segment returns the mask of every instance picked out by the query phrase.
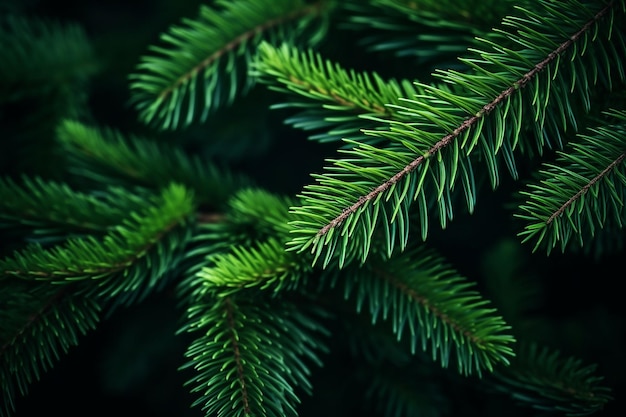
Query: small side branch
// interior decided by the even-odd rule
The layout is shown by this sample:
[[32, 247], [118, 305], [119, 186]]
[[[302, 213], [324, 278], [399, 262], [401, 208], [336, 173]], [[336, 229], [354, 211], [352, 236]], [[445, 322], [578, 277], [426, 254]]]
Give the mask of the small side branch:
[[249, 398], [247, 390], [247, 386], [244, 375], [244, 369], [238, 342], [235, 332], [236, 325], [234, 317], [234, 309], [230, 298], [226, 298], [224, 301], [224, 306], [226, 310], [228, 327], [231, 335], [231, 344], [236, 365], [237, 371], [237, 376], [241, 390], [242, 399], [244, 411], [244, 415], [248, 416], [252, 414], [249, 402]]
[[558, 217], [570, 206], [589, 190], [593, 186], [599, 181], [603, 178], [607, 176], [614, 168], [624, 161], [626, 157], [626, 153], [622, 153], [619, 157], [610, 164], [601, 172], [596, 176], [589, 181], [584, 187], [568, 200], [546, 220], [546, 225], [550, 224]]
[[322, 8], [324, 1], [319, 2], [307, 5], [284, 16], [275, 18], [267, 21], [266, 22], [238, 35], [222, 47], [204, 59], [189, 71], [181, 76], [171, 85], [162, 91], [158, 96], [158, 100], [160, 101], [171, 95], [173, 91], [190, 80], [201, 71], [208, 67], [227, 53], [234, 50], [249, 40], [262, 33], [285, 22], [299, 18], [306, 15], [319, 13]]

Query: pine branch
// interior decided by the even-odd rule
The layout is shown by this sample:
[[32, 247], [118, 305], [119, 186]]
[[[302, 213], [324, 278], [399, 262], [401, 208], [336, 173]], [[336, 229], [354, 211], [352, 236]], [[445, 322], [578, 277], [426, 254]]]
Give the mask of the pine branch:
[[419, 5], [412, 0], [373, 0], [368, 2], [356, 1], [347, 1], [342, 5], [348, 11], [346, 21], [341, 27], [365, 34], [359, 42], [370, 52], [391, 52], [398, 58], [413, 58], [412, 66], [422, 68], [426, 65], [435, 65], [440, 68], [453, 66], [459, 69], [463, 66], [457, 59], [473, 42], [475, 37], [481, 36], [499, 23], [501, 19], [512, 11], [514, 2], [510, 0], [495, 2], [456, 0], [432, 1], [420, 1]]
[[[520, 235], [535, 246], [607, 250], [607, 240], [623, 241], [624, 199], [624, 102], [596, 127], [574, 137], [606, 103], [607, 93], [626, 82], [626, 0], [522, 0], [514, 13], [495, 24], [514, 1], [446, 0], [238, 0], [217, 0], [201, 7], [198, 16], [171, 27], [143, 58], [130, 78], [132, 101], [142, 121], [162, 129], [178, 129], [209, 120], [216, 110], [233, 102], [259, 81], [286, 95], [287, 102], [273, 107], [301, 110], [286, 122], [314, 134], [311, 139], [337, 142], [340, 152], [296, 199], [257, 188], [200, 157], [207, 147], [197, 142], [199, 154], [190, 155], [184, 147], [81, 123], [77, 103], [85, 103], [84, 81], [92, 72], [66, 68], [83, 54], [81, 36], [65, 34], [54, 45], [61, 50], [76, 41], [63, 70], [49, 69], [59, 80], [32, 78], [45, 67], [29, 68], [19, 75], [11, 65], [61, 61], [52, 47], [62, 30], [13, 25], [14, 41], [0, 55], [12, 61], [0, 69], [0, 104], [35, 98], [40, 115], [63, 115], [55, 145], [68, 156], [67, 183], [33, 175], [0, 177], [0, 231], [19, 232], [18, 250], [0, 263], [0, 417], [10, 417], [17, 400], [100, 320], [101, 311], [136, 302], [173, 282], [185, 317], [179, 331], [190, 337], [184, 369], [193, 375], [187, 383], [206, 416], [297, 416], [302, 394], [311, 395], [313, 381], [321, 383], [323, 401], [326, 380], [344, 376], [331, 360], [326, 375], [312, 377], [312, 365], [320, 366], [332, 325], [333, 361], [352, 373], [339, 383], [350, 386], [345, 397], [332, 391], [331, 400], [348, 403], [350, 411], [375, 405], [384, 415], [444, 415], [475, 404], [459, 404], [442, 371], [469, 383], [482, 382], [535, 411], [581, 416], [599, 412], [612, 398], [593, 367], [536, 346], [517, 348], [516, 337], [524, 332], [528, 294], [515, 285], [517, 252], [499, 248], [491, 256], [508, 265], [489, 272], [506, 288], [495, 307], [477, 289], [493, 289], [483, 276], [476, 286], [436, 252], [414, 240], [415, 230], [426, 241], [432, 217], [444, 228], [463, 204], [471, 214], [484, 181], [496, 188], [505, 169], [517, 180], [519, 159], [541, 157], [547, 147], [559, 155], [521, 195], [528, 197], [517, 216], [529, 225]], [[380, 72], [346, 69], [310, 48], [325, 37], [329, 17], [348, 22], [372, 43], [375, 50], [411, 54], [440, 68], [430, 83], [381, 78]], [[233, 146], [224, 154], [244, 156], [259, 150]], [[17, 126], [8, 113], [8, 130], [41, 118], [22, 116]], [[249, 115], [236, 112], [233, 123], [250, 123]], [[447, 57], [467, 51], [446, 71]], [[67, 98], [68, 110], [57, 108], [56, 95]], [[43, 150], [47, 165], [65, 167]], [[491, 401], [480, 410], [489, 414], [500, 411]], [[389, 72], [399, 61], [386, 61], [378, 68]], [[11, 77], [4, 90], [3, 68], [10, 68]], [[478, 242], [475, 235], [465, 234], [468, 246]], [[27, 55], [29, 41], [40, 58]], [[329, 311], [342, 314], [331, 322]], [[230, 119], [217, 123], [230, 129]], [[267, 113], [255, 112], [254, 121]], [[265, 163], [260, 169], [278, 169]]]
[[350, 356], [356, 360], [358, 367], [350, 381], [365, 390], [365, 400], [360, 408], [366, 413], [372, 409], [386, 416], [406, 416], [421, 415], [435, 417], [449, 415], [450, 400], [445, 393], [445, 382], [440, 380], [436, 372], [441, 369], [425, 353], [419, 351], [411, 354], [404, 344], [398, 342], [397, 338], [393, 333], [389, 322], [378, 322], [373, 325], [367, 316], [359, 315], [341, 314], [338, 318], [343, 324], [336, 332], [337, 337], [346, 337]]
[[190, 308], [189, 322], [181, 331], [203, 332], [189, 347], [186, 355], [190, 361], [182, 368], [194, 368], [197, 373], [188, 383], [200, 397], [193, 405], [202, 405], [206, 415], [227, 416], [248, 416], [261, 415], [269, 417], [298, 416], [294, 406], [299, 402], [297, 387], [309, 394], [311, 389], [309, 364], [322, 365], [317, 351], [325, 352], [325, 348], [320, 339], [327, 331], [315, 320], [317, 314], [306, 313], [302, 307], [284, 302], [274, 302], [271, 306], [260, 300], [241, 300], [235, 297], [227, 297], [216, 300], [209, 300]]
[[439, 359], [440, 366], [447, 368], [451, 359], [455, 361], [460, 374], [466, 375], [475, 374], [482, 375], [483, 371], [492, 371], [496, 363], [508, 364], [508, 357], [515, 355], [510, 345], [515, 339], [506, 333], [509, 328], [501, 317], [494, 315], [496, 310], [488, 306], [489, 302], [481, 297], [472, 283], [463, 278], [438, 255], [423, 246], [414, 249], [395, 256], [381, 264], [371, 260], [360, 268], [345, 269], [345, 298], [354, 295], [358, 313], [365, 307], [370, 314], [372, 323], [376, 323], [380, 318], [391, 321], [392, 329], [399, 340], [408, 333], [410, 349], [413, 354], [420, 346], [423, 351], [429, 350], [433, 360]]
[[594, 240], [604, 233], [611, 234], [617, 230], [623, 230], [623, 222], [626, 217], [626, 166], [624, 162], [626, 155], [626, 111], [612, 111], [606, 115], [615, 117], [615, 124], [607, 124], [596, 127], [578, 135], [578, 140], [572, 142], [566, 152], [560, 152], [554, 163], [545, 163], [537, 178], [520, 193], [526, 197], [526, 202], [519, 206], [519, 212], [515, 215], [525, 222], [524, 230], [519, 235], [523, 237], [523, 242], [534, 242], [533, 251], [543, 246], [549, 254], [557, 245], [563, 251], [572, 247], [591, 248]]
[[69, 172], [76, 178], [83, 178], [93, 185], [105, 184], [134, 185], [141, 185], [153, 188], [160, 188], [166, 186], [171, 182], [178, 182], [193, 190], [196, 202], [207, 210], [211, 208], [220, 209], [234, 191], [251, 183], [248, 179], [232, 173], [194, 155], [187, 155], [181, 148], [134, 135], [125, 135], [115, 129], [93, 127], [74, 121], [67, 120], [59, 126], [57, 133], [60, 142], [67, 153], [70, 160]]
[[257, 188], [243, 188], [232, 196], [228, 201], [225, 211], [218, 216], [206, 216], [201, 213], [199, 217], [198, 233], [195, 239], [198, 243], [197, 248], [190, 256], [197, 258], [193, 263], [195, 267], [200, 264], [204, 264], [208, 257], [216, 254], [230, 252], [233, 247], [251, 247], [263, 241], [274, 240], [286, 242], [290, 228], [287, 221], [290, 217], [289, 207], [294, 203], [294, 199]]
[[[560, 147], [564, 118], [560, 109], [571, 109], [577, 100], [588, 108], [589, 95], [596, 82], [624, 77], [623, 70], [612, 68], [611, 62], [618, 62], [626, 47], [615, 15], [622, 13], [623, 3], [615, 2], [604, 5], [583, 4], [573, 0], [565, 3], [537, 2], [538, 11], [523, 10], [520, 17], [508, 17], [503, 22], [508, 31], [496, 30], [485, 41], [486, 51], [473, 50], [474, 56], [463, 60], [475, 70], [469, 73], [446, 71], [439, 74], [442, 80], [467, 90], [464, 96], [423, 84], [428, 94], [407, 102], [403, 110], [414, 119], [413, 123], [391, 122], [389, 130], [368, 132], [388, 139], [393, 143], [383, 149], [364, 144], [342, 151], [345, 159], [334, 159], [324, 174], [316, 175], [316, 183], [306, 187], [302, 193], [302, 206], [293, 209], [301, 218], [293, 222], [295, 236], [289, 245], [292, 250], [313, 252], [316, 260], [322, 257], [326, 265], [337, 248], [340, 259], [363, 259], [369, 250], [371, 233], [379, 223], [392, 225], [385, 236], [386, 240], [398, 240], [402, 248], [406, 243], [409, 206], [417, 200], [422, 230], [422, 239], [426, 238], [429, 207], [438, 206], [441, 224], [445, 227], [445, 217], [452, 218], [452, 204], [449, 194], [456, 187], [459, 176], [471, 210], [474, 193], [470, 156], [477, 152], [486, 163], [494, 188], [498, 183], [498, 162], [501, 157], [515, 176], [513, 151], [518, 148], [526, 153], [531, 145], [520, 140], [528, 127], [534, 136], [538, 150], [551, 143], [546, 138], [552, 138]], [[512, 43], [522, 45], [523, 49], [515, 50], [506, 47]], [[564, 112], [573, 116], [575, 111]]]
[[0, 276], [9, 277], [17, 277], [30, 281], [40, 281], [49, 285], [69, 284], [81, 281], [91, 283], [84, 290], [88, 295], [92, 294], [101, 297], [113, 297], [118, 296], [125, 301], [139, 295], [144, 296], [148, 290], [158, 287], [164, 274], [174, 266], [177, 258], [173, 256], [184, 244], [189, 219], [192, 209], [191, 196], [182, 186], [172, 185], [153, 198], [141, 212], [130, 213], [124, 221], [100, 240], [92, 236], [70, 239], [64, 244], [45, 249], [38, 245], [34, 244], [8, 258], [0, 259]]
[[612, 399], [611, 390], [601, 384], [604, 378], [594, 375], [597, 365], [584, 365], [580, 359], [562, 356], [560, 352], [545, 348], [540, 348], [535, 344], [523, 344], [511, 366], [505, 369], [499, 369], [492, 374], [494, 379], [490, 385], [494, 389], [508, 395], [518, 403], [539, 410], [559, 413], [568, 416], [585, 416], [593, 414], [603, 409], [607, 402]]
[[[227, 278], [225, 282], [232, 287], [229, 291], [245, 285], [262, 285], [265, 281], [257, 281], [253, 278], [246, 283], [241, 278], [264, 276], [274, 283], [282, 282], [264, 270], [263, 259], [258, 259], [258, 263], [241, 264], [236, 260], [238, 256], [257, 258], [260, 245], [268, 250], [274, 260], [281, 260], [277, 263], [288, 269], [292, 262], [298, 259], [298, 265], [292, 272], [308, 270], [307, 261], [301, 263], [299, 258], [284, 253], [284, 243], [288, 238], [289, 226], [287, 221], [290, 217], [289, 208], [293, 203], [293, 199], [255, 188], [244, 188], [233, 195], [227, 204], [225, 211], [218, 216], [201, 213], [198, 218], [199, 223], [195, 229], [193, 237], [189, 240], [181, 266], [183, 278], [177, 287], [177, 296], [183, 308], [194, 303], [208, 292], [215, 294], [216, 288], [207, 284], [206, 274], [212, 275], [218, 259], [225, 259], [226, 264], [231, 263], [234, 269], [226, 271]], [[220, 294], [226, 294], [226, 287], [218, 288]], [[240, 272], [244, 272], [244, 277], [235, 276]], [[297, 280], [286, 278], [295, 284]], [[255, 272], [255, 265], [259, 267]]]
[[270, 239], [251, 248], [245, 247], [234, 247], [228, 254], [218, 254], [211, 258], [212, 267], [202, 269], [198, 274], [198, 278], [203, 280], [209, 285], [217, 287], [221, 296], [228, 296], [234, 291], [249, 288], [257, 288], [262, 291], [279, 292], [283, 290], [291, 290], [296, 288], [301, 280], [305, 279], [311, 268], [300, 260], [295, 254], [285, 251], [283, 242], [274, 239]]
[[449, 415], [449, 406], [441, 388], [429, 380], [430, 375], [420, 366], [404, 366], [399, 368], [382, 364], [369, 375], [366, 395], [379, 413], [387, 417], [408, 417], [412, 416], [439, 417]]
[[38, 241], [51, 238], [55, 240], [65, 237], [73, 233], [103, 233], [110, 230], [119, 223], [119, 219], [145, 205], [144, 199], [145, 195], [129, 193], [127, 189], [111, 188], [103, 192], [90, 194], [74, 190], [68, 184], [52, 181], [48, 181], [38, 177], [32, 178], [25, 176], [19, 182], [7, 177], [0, 177], [0, 228], [11, 229], [26, 227], [31, 234], [29, 238]]
[[[295, 204], [295, 199], [256, 188], [246, 188], [235, 194], [229, 201], [229, 209], [226, 222], [229, 226], [229, 235], [244, 238], [243, 234], [237, 233], [235, 229], [247, 229], [246, 238], [254, 237], [258, 239], [276, 237], [287, 240], [290, 227], [287, 220], [291, 217], [289, 210], [290, 206]], [[254, 233], [251, 232], [250, 228], [254, 228]]]
[[380, 126], [380, 121], [403, 120], [402, 114], [389, 105], [401, 105], [401, 97], [413, 96], [424, 91], [407, 80], [385, 80], [375, 72], [361, 72], [345, 69], [340, 65], [324, 59], [311, 49], [304, 51], [296, 47], [285, 43], [276, 47], [264, 42], [258, 48], [257, 59], [252, 65], [252, 73], [259, 82], [267, 84], [269, 88], [295, 97], [286, 103], [274, 105], [274, 109], [291, 108], [305, 109], [296, 115], [286, 119], [286, 123], [307, 131], [321, 131], [310, 138], [322, 142], [338, 141], [345, 138], [370, 141], [377, 139], [362, 134], [360, 130], [371, 130]]
[[308, 34], [308, 41], [314, 42], [324, 36], [324, 24], [313, 28], [312, 24], [325, 13], [329, 5], [322, 0], [311, 3], [300, 0], [246, 0], [235, 2], [216, 0], [214, 6], [202, 6], [196, 19], [184, 19], [183, 25], [171, 27], [161, 38], [163, 46], [150, 47], [151, 55], [143, 56], [135, 74], [131, 75], [132, 102], [140, 114], [140, 119], [146, 123], [155, 124], [164, 129], [174, 129], [199, 121], [205, 121], [211, 112], [223, 105], [230, 105], [240, 93], [244, 93], [252, 87], [255, 79], [247, 76], [248, 63], [252, 60], [257, 45], [263, 40], [273, 42], [297, 37], [312, 29], [314, 34]]
[[0, 416], [9, 417], [15, 410], [15, 401], [18, 396], [26, 396], [32, 383], [37, 381], [73, 346], [77, 345], [81, 336], [94, 329], [99, 321], [101, 306], [94, 298], [73, 295], [68, 286], [41, 285], [3, 276], [0, 279], [0, 384], [3, 388], [0, 397]]
[[82, 27], [75, 24], [63, 24], [46, 20], [9, 15], [0, 18], [0, 42], [3, 46], [0, 50], [0, 60], [3, 64], [0, 68], [0, 103], [11, 102], [29, 97], [50, 95], [55, 90], [62, 92], [64, 97], [75, 100], [88, 79], [99, 70], [99, 65], [91, 45]]

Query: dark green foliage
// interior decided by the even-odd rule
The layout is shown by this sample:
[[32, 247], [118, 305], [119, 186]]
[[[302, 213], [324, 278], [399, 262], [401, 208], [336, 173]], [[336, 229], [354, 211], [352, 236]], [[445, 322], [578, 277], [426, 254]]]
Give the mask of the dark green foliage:
[[[619, 58], [626, 55], [624, 35], [603, 22], [614, 19], [615, 9], [608, 6], [576, 4], [580, 13], [566, 17], [550, 3], [545, 2], [543, 12], [524, 11], [518, 16], [503, 19], [504, 30], [495, 31], [471, 49], [472, 55], [462, 60], [474, 70], [469, 72], [443, 71], [435, 74], [443, 83], [453, 85], [453, 91], [423, 84], [424, 93], [405, 100], [401, 110], [411, 121], [391, 120], [388, 130], [376, 130], [368, 133], [390, 140], [390, 144], [384, 148], [363, 144], [343, 152], [342, 158], [334, 160], [325, 173], [316, 176], [316, 183], [304, 188], [302, 206], [294, 210], [303, 218], [295, 223], [292, 249], [310, 251], [326, 262], [332, 257], [366, 260], [370, 240], [376, 230], [385, 229], [385, 240], [398, 242], [404, 248], [409, 234], [410, 213], [418, 213], [422, 238], [427, 238], [429, 206], [434, 203], [439, 207], [434, 212], [443, 228], [453, 216], [453, 193], [463, 191], [471, 212], [475, 196], [473, 165], [483, 160], [493, 187], [498, 186], [500, 166], [504, 163], [513, 176], [517, 176], [514, 152], [531, 153], [547, 146], [560, 148], [562, 131], [573, 123], [577, 107], [590, 108], [590, 93], [597, 83], [609, 88], [613, 83], [623, 83], [625, 74]], [[544, 27], [556, 28], [553, 35], [539, 35]], [[588, 67], [594, 68], [593, 77], [582, 77]], [[567, 59], [558, 59], [560, 53], [567, 53]], [[589, 45], [592, 41], [600, 44], [595, 49]], [[535, 140], [520, 140], [523, 134]], [[418, 206], [413, 210], [409, 209], [414, 201]]]
[[482, 299], [472, 283], [468, 282], [449, 266], [443, 258], [421, 246], [395, 256], [387, 262], [373, 261], [354, 271], [345, 271], [345, 298], [356, 297], [356, 311], [368, 310], [373, 324], [380, 319], [390, 320], [392, 331], [398, 338], [409, 337], [410, 352], [415, 353], [418, 347], [430, 352], [433, 360], [438, 360], [445, 369], [451, 361], [460, 374], [481, 374], [483, 369], [491, 371], [494, 363], [502, 362], [507, 363], [513, 352], [509, 345], [515, 340], [507, 333], [509, 328], [501, 317], [495, 316], [496, 309], [488, 305], [489, 301]]
[[94, 128], [75, 121], [67, 120], [61, 123], [57, 132], [59, 142], [68, 159], [68, 170], [75, 178], [79, 178], [93, 186], [100, 184], [117, 184], [129, 186], [139, 185], [150, 188], [164, 187], [173, 181], [183, 183], [194, 191], [196, 203], [201, 204], [219, 206], [223, 205], [231, 193], [249, 183], [248, 179], [233, 175], [229, 171], [219, 168], [216, 164], [201, 160], [195, 156], [187, 154], [177, 147], [136, 136], [125, 137], [119, 132], [109, 128]]
[[426, 67], [430, 70], [437, 68], [462, 66], [457, 59], [472, 44], [474, 37], [483, 34], [499, 23], [502, 17], [511, 12], [515, 4], [520, 2], [505, 0], [494, 3], [477, 0], [468, 0], [461, 5], [453, 0], [415, 2], [411, 0], [379, 0], [366, 2], [350, 0], [343, 3], [348, 11], [343, 27], [363, 34], [359, 43], [372, 52], [391, 53], [399, 58], [408, 59], [412, 66]]
[[[257, 0], [233, 2], [217, 0], [213, 6], [202, 6], [197, 19], [185, 19], [182, 26], [175, 26], [160, 38], [164, 45], [150, 47], [151, 54], [144, 56], [136, 74], [131, 76], [135, 104], [143, 121], [157, 124], [166, 129], [175, 129], [183, 125], [188, 125], [198, 119], [205, 121], [211, 112], [225, 104], [232, 104], [240, 92], [245, 92], [254, 84], [254, 79], [248, 76], [246, 67], [254, 55], [256, 45], [263, 39], [269, 39], [275, 42], [302, 36], [310, 22], [315, 22], [321, 13], [325, 13], [323, 1], [309, 4], [301, 0]], [[323, 25], [313, 34], [308, 34], [307, 41], [314, 42], [323, 36]]]
[[288, 94], [294, 92], [298, 94], [298, 101], [272, 106], [277, 109], [284, 107], [294, 107], [304, 110], [297, 115], [287, 119], [286, 122], [306, 131], [318, 131], [311, 138], [322, 142], [339, 141], [350, 137], [368, 141], [371, 137], [362, 134], [360, 130], [369, 124], [371, 129], [376, 128], [376, 124], [365, 119], [385, 120], [402, 118], [402, 114], [389, 105], [399, 105], [401, 98], [417, 94], [416, 87], [408, 80], [384, 80], [376, 73], [364, 73], [346, 70], [336, 63], [326, 61], [317, 53], [310, 49], [304, 52], [285, 43], [278, 47], [273, 47], [266, 42], [258, 47], [258, 59], [252, 64], [259, 81], [267, 83], [271, 89]]
[[[197, 14], [168, 19], [142, 51], [133, 51], [134, 67], [125, 69], [123, 114], [137, 122], [118, 127], [95, 109], [113, 110], [117, 104], [89, 102], [89, 82], [97, 83], [98, 57], [113, 54], [74, 23], [47, 23], [35, 16], [4, 16], [0, 22], [0, 150], [5, 150], [0, 178], [0, 417], [20, 417], [20, 403], [68, 351], [114, 316], [159, 295], [174, 302], [180, 315], [175, 336], [186, 344], [177, 371], [185, 377], [192, 411], [207, 416], [363, 415], [368, 416], [535, 415], [581, 416], [602, 413], [616, 401], [619, 382], [603, 354], [615, 350], [614, 362], [622, 356], [624, 321], [615, 316], [615, 289], [593, 262], [622, 254], [624, 233], [626, 122], [625, 106], [626, 8], [625, 0], [501, 1], [429, 0], [216, 0], [197, 5]], [[576, 254], [587, 289], [576, 291], [577, 279], [549, 269], [556, 255]], [[265, 174], [288, 183], [303, 173], [305, 162], [319, 157], [319, 163], [298, 193], [284, 192], [283, 184], [260, 185]], [[489, 213], [506, 211], [507, 221], [474, 219], [482, 203]], [[496, 232], [499, 238], [491, 248], [481, 247], [482, 240]], [[594, 329], [598, 345], [579, 346]], [[506, 194], [506, 202], [488, 203], [497, 192]], [[303, 150], [308, 139], [320, 154]], [[586, 318], [572, 324], [572, 310]]]
[[143, 286], [154, 287], [162, 276], [173, 267], [175, 260], [173, 254], [180, 250], [186, 240], [185, 231], [193, 205], [190, 196], [184, 188], [178, 185], [173, 185], [145, 202], [143, 210], [130, 213], [101, 238], [90, 236], [67, 239], [64, 243], [45, 248], [38, 244], [33, 244], [0, 261], [0, 270], [3, 276], [20, 278], [31, 281], [42, 281], [50, 285], [90, 281], [94, 283], [88, 291], [98, 296], [116, 297], [122, 294], [140, 294]]
[[191, 359], [185, 366], [195, 368], [198, 375], [188, 382], [192, 386], [192, 391], [201, 393], [197, 403], [202, 405], [207, 415], [226, 416], [266, 415], [275, 417], [298, 415], [296, 408], [299, 401], [296, 388], [311, 392], [309, 362], [319, 366], [321, 361], [316, 350], [326, 350], [316, 333], [324, 335], [325, 331], [302, 307], [289, 303], [270, 304], [254, 298], [240, 301], [236, 298], [224, 297], [219, 299], [210, 299], [189, 308], [189, 322], [182, 330], [202, 332], [189, 348], [186, 355]]
[[[608, 112], [606, 116], [612, 116], [617, 120], [604, 120], [606, 124], [591, 128], [570, 143], [568, 152], [561, 152], [555, 162], [546, 164], [539, 172], [537, 180], [527, 186], [534, 191], [521, 192], [529, 200], [519, 208], [521, 213], [517, 215], [528, 223], [521, 235], [526, 240], [535, 240], [535, 247], [546, 246], [548, 254], [555, 247], [559, 246], [563, 252], [569, 247], [579, 246], [589, 252], [602, 253], [603, 250], [623, 249], [623, 233], [618, 232], [623, 226], [625, 204], [626, 180], [623, 160], [626, 156], [626, 112]], [[602, 239], [593, 239], [596, 234], [602, 235]], [[567, 212], [566, 216], [559, 216], [562, 211]], [[596, 232], [598, 228], [607, 232]]]
[[88, 81], [101, 70], [101, 64], [83, 27], [73, 22], [60, 22], [35, 16], [26, 17], [9, 13], [4, 13], [0, 10], [0, 86], [0, 123], [4, 126], [0, 141], [3, 150], [0, 154], [0, 173], [18, 175], [22, 173], [48, 175], [58, 175], [58, 170], [46, 163], [51, 158], [64, 158], [57, 150], [51, 133], [62, 118], [84, 117], [88, 95]]
[[[516, 401], [540, 410], [546, 410], [570, 416], [584, 416], [602, 408], [604, 401], [612, 396], [607, 388], [597, 384], [602, 378], [595, 375], [596, 365], [584, 365], [580, 359], [569, 357], [562, 357], [559, 352], [537, 347], [536, 343], [520, 347], [517, 358], [508, 369], [503, 369], [493, 374], [494, 380], [498, 382], [493, 384], [494, 389], [508, 391]], [[576, 397], [576, 401], [571, 401], [571, 396]]]
[[[20, 16], [7, 15], [0, 20], [0, 42], [3, 46], [0, 52], [0, 61], [4, 64], [0, 70], [0, 77], [3, 81], [0, 87], [0, 103], [13, 102], [29, 97], [51, 96], [57, 93], [67, 97], [68, 101], [76, 101], [76, 94], [80, 94], [80, 88], [85, 86], [89, 78], [93, 76], [98, 67], [92, 46], [87, 37], [83, 28], [76, 24], [61, 24], [43, 19], [26, 19]], [[65, 106], [68, 103], [59, 102]]]
[[27, 394], [32, 383], [39, 380], [44, 372], [48, 372], [69, 348], [79, 343], [80, 336], [94, 329], [100, 320], [101, 305], [92, 298], [75, 295], [72, 287], [45, 286], [22, 280], [12, 279], [3, 276], [0, 281], [0, 335], [1, 341], [0, 382], [3, 388], [0, 411], [4, 415], [12, 415], [16, 398]]

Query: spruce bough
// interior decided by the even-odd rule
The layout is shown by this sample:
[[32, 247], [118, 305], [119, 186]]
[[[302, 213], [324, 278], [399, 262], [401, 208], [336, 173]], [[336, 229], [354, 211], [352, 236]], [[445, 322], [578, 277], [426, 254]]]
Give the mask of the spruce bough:
[[[302, 416], [322, 413], [319, 404], [328, 404], [325, 415], [443, 416], [472, 411], [485, 416], [531, 412], [566, 416], [603, 415], [615, 403], [613, 389], [595, 364], [606, 360], [572, 344], [577, 331], [590, 332], [590, 321], [571, 323], [573, 335], [554, 334], [555, 312], [566, 314], [554, 289], [566, 278], [541, 276], [530, 260], [540, 259], [545, 269], [559, 252], [598, 266], [623, 251], [626, 190], [626, 109], [625, 102], [626, 8], [625, 1], [561, 1], [217, 0], [201, 4], [196, 14], [172, 23], [155, 42], [145, 45], [126, 81], [134, 129], [109, 125], [90, 107], [89, 86], [107, 72], [106, 58], [78, 23], [47, 21], [27, 14], [7, 13], [0, 22], [0, 118], [5, 122], [0, 190], [0, 230], [4, 236], [0, 256], [0, 417], [17, 416], [35, 384], [109, 319], [164, 293], [174, 301], [180, 314], [176, 336], [187, 343], [178, 371], [190, 377], [179, 388], [194, 396], [188, 407], [203, 416]], [[262, 171], [271, 169], [261, 138], [281, 143], [286, 158], [302, 163], [313, 156], [298, 151], [299, 138], [319, 147], [320, 165], [294, 193], [277, 183], [259, 184]], [[502, 228], [504, 234], [494, 247], [476, 252], [483, 266], [474, 270], [452, 248], [480, 241], [483, 227]], [[504, 187], [506, 224], [480, 223], [481, 206]], [[618, 335], [624, 324], [609, 306], [598, 316]], [[623, 341], [605, 336], [598, 345], [613, 343], [617, 353]], [[246, 168], [258, 152], [262, 170]], [[251, 136], [233, 141], [232, 129]]]

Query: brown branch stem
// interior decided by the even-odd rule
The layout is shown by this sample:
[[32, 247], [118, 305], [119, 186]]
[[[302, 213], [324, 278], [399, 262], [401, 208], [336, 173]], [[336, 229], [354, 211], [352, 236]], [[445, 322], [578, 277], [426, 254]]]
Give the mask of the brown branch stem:
[[339, 225], [368, 202], [372, 200], [418, 168], [425, 160], [450, 144], [464, 132], [477, 124], [482, 117], [487, 115], [514, 93], [524, 87], [548, 65], [555, 60], [558, 56], [569, 48], [596, 22], [606, 15], [613, 5], [612, 1], [601, 10], [568, 39], [551, 52], [542, 60], [509, 87], [503, 91], [489, 103], [485, 104], [477, 114], [463, 121], [463, 123], [452, 132], [446, 135], [437, 142], [423, 155], [419, 156], [390, 178], [367, 194], [358, 198], [357, 202], [345, 209], [317, 232], [316, 237], [324, 236], [332, 229]]
[[417, 303], [421, 305], [435, 316], [439, 318], [442, 322], [447, 323], [450, 327], [470, 340], [477, 345], [481, 345], [481, 341], [470, 331], [464, 328], [457, 323], [451, 320], [450, 316], [429, 302], [428, 298], [420, 294], [408, 285], [382, 269], [375, 269], [374, 272], [400, 291], [408, 296]]
[[234, 317], [234, 309], [230, 298], [225, 298], [224, 302], [224, 306], [226, 310], [228, 324], [231, 336], [231, 343], [237, 369], [237, 376], [241, 389], [244, 412], [246, 416], [251, 415], [251, 407], [250, 409], [248, 394], [244, 374], [243, 364], [240, 351], [239, 346], [235, 332], [236, 325]]
[[279, 25], [284, 22], [310, 14], [318, 13], [322, 6], [323, 1], [314, 4], [310, 4], [283, 16], [271, 19], [235, 37], [225, 45], [204, 59], [189, 71], [182, 75], [167, 88], [162, 91], [158, 96], [158, 102], [171, 94], [174, 90], [190, 80], [205, 68], [209, 66], [214, 62], [227, 53], [235, 49], [250, 39], [254, 38], [257, 34], [262, 33], [271, 28]]
[[573, 196], [569, 199], [552, 214], [546, 221], [546, 226], [550, 224], [558, 217], [570, 206], [590, 189], [594, 185], [603, 178], [626, 158], [626, 153], [622, 153], [619, 157], [610, 164], [602, 171], [598, 175], [593, 178]]

